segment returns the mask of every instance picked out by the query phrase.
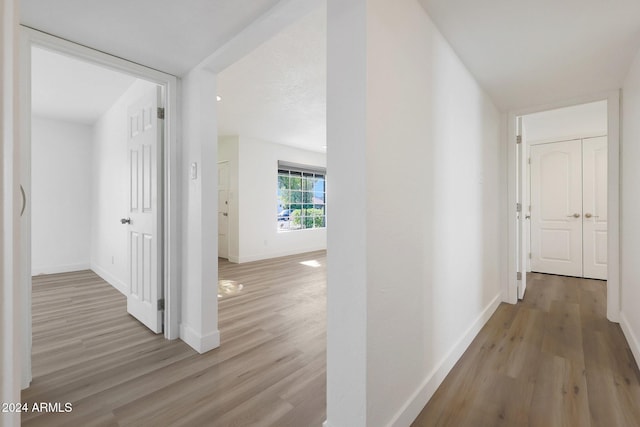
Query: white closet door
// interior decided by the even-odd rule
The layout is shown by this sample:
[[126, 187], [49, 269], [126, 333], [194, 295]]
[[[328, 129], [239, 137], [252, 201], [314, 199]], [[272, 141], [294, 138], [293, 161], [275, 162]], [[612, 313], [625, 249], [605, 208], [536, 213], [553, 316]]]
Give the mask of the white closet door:
[[584, 264], [583, 271], [584, 277], [607, 280], [607, 137], [602, 137], [583, 139], [583, 260]]
[[531, 271], [582, 277], [582, 169], [581, 140], [572, 140], [531, 146]]

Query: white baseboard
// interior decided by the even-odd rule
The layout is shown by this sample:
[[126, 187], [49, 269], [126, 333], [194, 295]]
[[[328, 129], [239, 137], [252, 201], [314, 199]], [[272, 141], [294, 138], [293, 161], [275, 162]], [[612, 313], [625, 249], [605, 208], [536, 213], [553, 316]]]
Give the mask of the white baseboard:
[[90, 269], [90, 264], [86, 263], [82, 263], [78, 264], [65, 265], [47, 266], [32, 266], [32, 276], [44, 274], [55, 274], [86, 270]]
[[307, 248], [296, 250], [282, 251], [266, 253], [262, 254], [239, 257], [233, 257], [234, 259], [229, 258], [229, 261], [239, 263], [244, 263], [288, 256], [295, 255], [324, 250], [326, 250], [326, 245], [321, 247], [317, 247]]
[[180, 324], [180, 339], [181, 339], [199, 353], [202, 354], [207, 352], [220, 346], [220, 334], [218, 330], [205, 335], [200, 334], [186, 324]]
[[478, 333], [498, 307], [501, 301], [501, 295], [499, 292], [485, 308], [448, 353], [427, 377], [401, 409], [392, 419], [389, 425], [395, 427], [402, 427], [410, 425], [420, 413], [447, 375], [469, 346]]
[[619, 323], [635, 359], [636, 365], [640, 367], [640, 342], [637, 335], [635, 334], [623, 312], [621, 312], [619, 317], [621, 318]]
[[94, 263], [91, 263], [91, 269], [99, 276], [123, 294], [126, 296], [127, 284], [121, 280], [117, 278], [103, 268], [98, 265]]

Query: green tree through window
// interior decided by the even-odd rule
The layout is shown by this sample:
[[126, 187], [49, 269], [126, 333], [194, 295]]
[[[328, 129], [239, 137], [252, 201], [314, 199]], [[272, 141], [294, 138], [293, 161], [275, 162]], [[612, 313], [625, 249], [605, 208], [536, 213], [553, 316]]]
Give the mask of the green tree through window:
[[277, 221], [279, 230], [291, 230], [315, 228], [322, 228], [326, 226], [326, 182], [325, 173], [315, 170], [304, 170], [300, 168], [280, 168], [278, 170], [278, 214]]

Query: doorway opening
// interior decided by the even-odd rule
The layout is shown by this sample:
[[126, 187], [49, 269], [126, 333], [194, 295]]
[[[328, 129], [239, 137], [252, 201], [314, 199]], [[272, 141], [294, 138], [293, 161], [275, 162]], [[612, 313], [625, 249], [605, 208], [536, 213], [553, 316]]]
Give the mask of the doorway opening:
[[[32, 276], [44, 284], [61, 277], [63, 282], [101, 283], [110, 285], [125, 296], [126, 311], [154, 333], [163, 333], [166, 338], [177, 338], [176, 292], [168, 270], [175, 260], [168, 243], [173, 237], [172, 222], [174, 218], [167, 193], [173, 186], [174, 161], [164, 155], [172, 151], [174, 134], [172, 122], [175, 79], [116, 58], [28, 29], [24, 28], [22, 72], [28, 77], [28, 96], [22, 96], [23, 138], [22, 178], [25, 206], [22, 224], [22, 255], [25, 262], [21, 280], [25, 284], [24, 335], [33, 338], [32, 297]], [[23, 389], [31, 383], [32, 339], [24, 340]], [[98, 317], [105, 301], [95, 301], [94, 305], [82, 309], [93, 310]], [[78, 293], [88, 289], [77, 287]]]
[[514, 246], [516, 275], [514, 296], [521, 300], [526, 290], [527, 274], [533, 272], [607, 280], [608, 296], [608, 318], [615, 321], [619, 308], [618, 294], [617, 221], [619, 184], [617, 178], [619, 170], [617, 154], [619, 133], [617, 93], [608, 97], [573, 105], [512, 115], [514, 147], [510, 150], [516, 182], [511, 194], [515, 201]]
[[[300, 397], [305, 400], [305, 424], [320, 424], [325, 420], [326, 358], [326, 255], [327, 226], [326, 180], [331, 178], [326, 163], [326, 6], [321, 3], [235, 62], [218, 71], [216, 78], [218, 141], [218, 281], [219, 327], [223, 341], [220, 345], [238, 340], [249, 330], [260, 330], [274, 338], [265, 340], [267, 347], [278, 341], [279, 347], [308, 361], [298, 373], [312, 381], [294, 380], [299, 391], [296, 399], [291, 399], [292, 413], [302, 410]], [[244, 356], [252, 357], [254, 349], [247, 349]]]

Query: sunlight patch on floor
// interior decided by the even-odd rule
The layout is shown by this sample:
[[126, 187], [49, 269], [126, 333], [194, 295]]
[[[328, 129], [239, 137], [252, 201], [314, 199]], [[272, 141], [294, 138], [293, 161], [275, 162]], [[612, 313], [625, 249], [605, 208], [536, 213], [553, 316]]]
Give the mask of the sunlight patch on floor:
[[239, 293], [243, 290], [244, 286], [236, 281], [230, 280], [221, 279], [218, 283], [218, 298], [221, 298], [234, 295]]
[[300, 262], [300, 264], [311, 267], [317, 268], [323, 266], [316, 260], [307, 260], [309, 261], [304, 261]]

